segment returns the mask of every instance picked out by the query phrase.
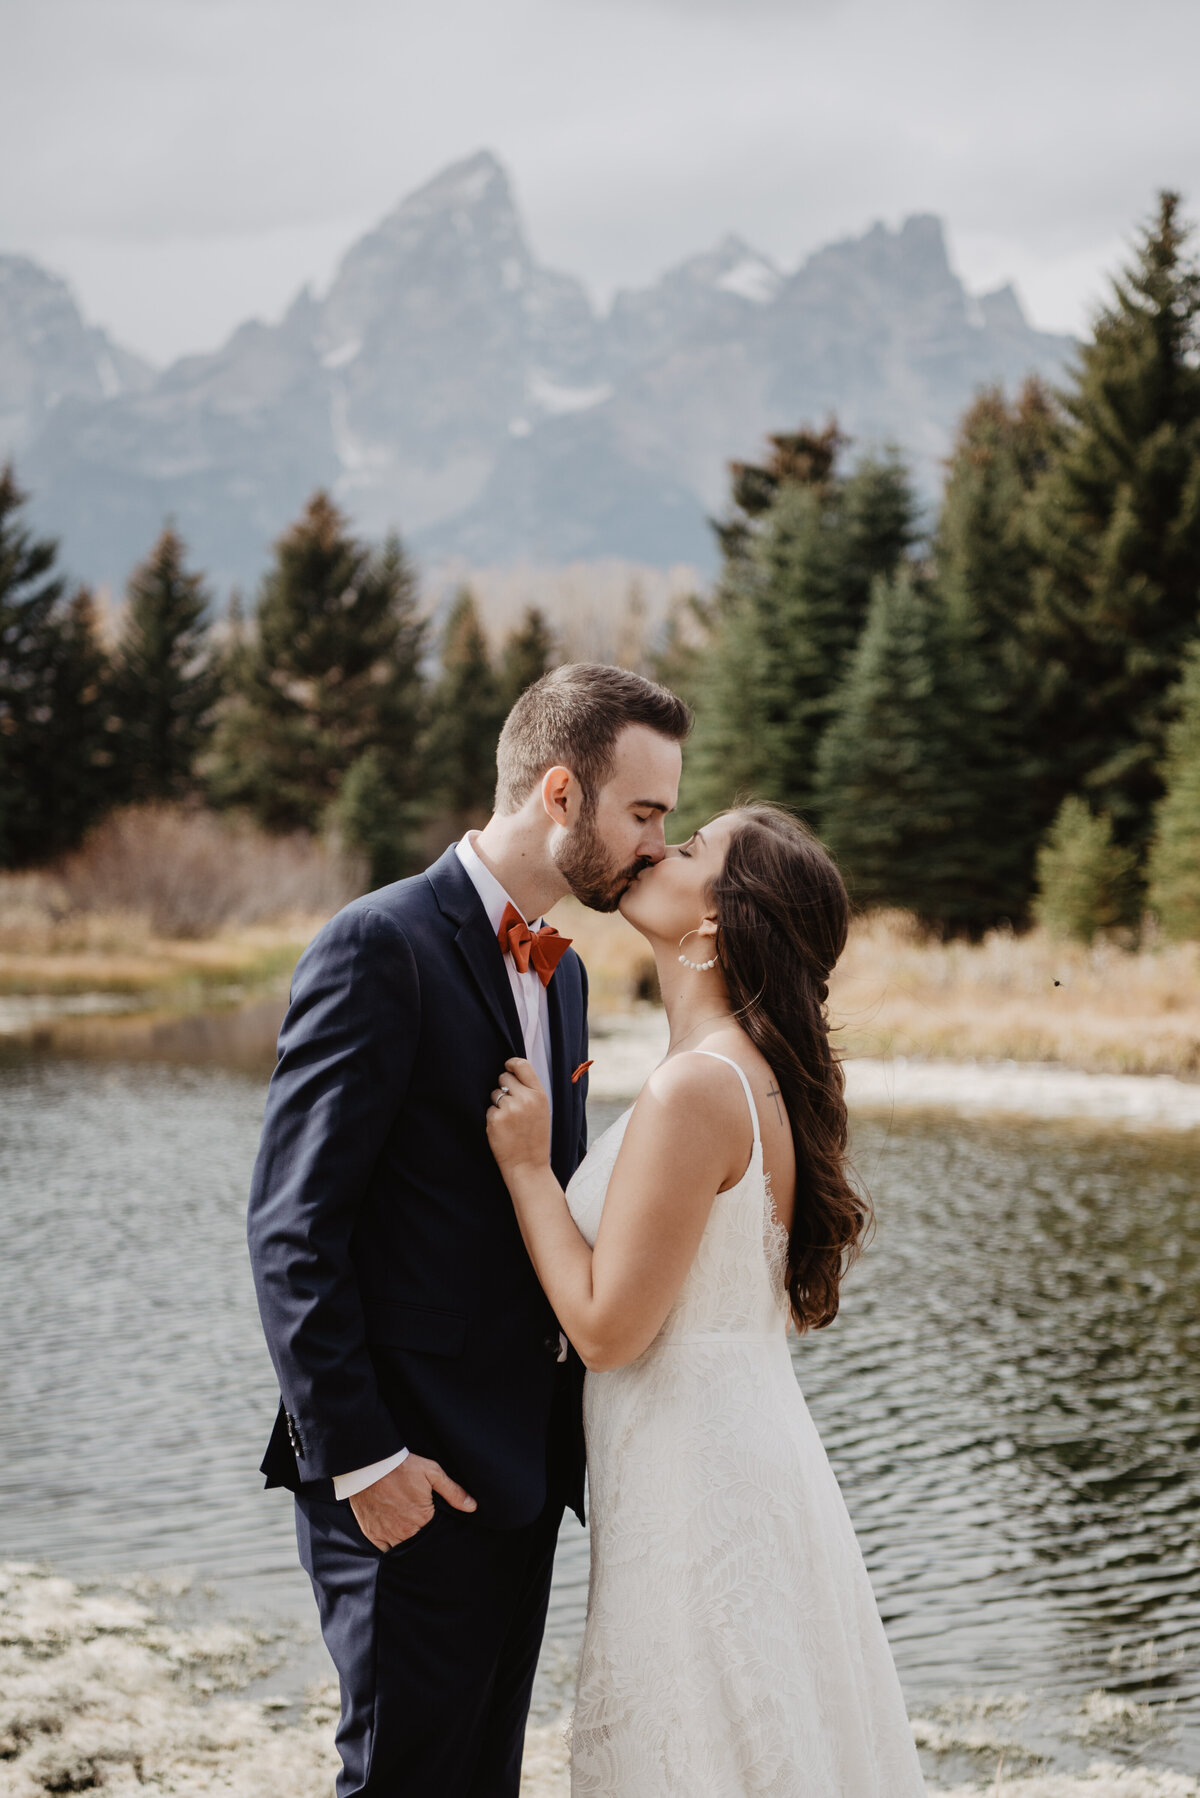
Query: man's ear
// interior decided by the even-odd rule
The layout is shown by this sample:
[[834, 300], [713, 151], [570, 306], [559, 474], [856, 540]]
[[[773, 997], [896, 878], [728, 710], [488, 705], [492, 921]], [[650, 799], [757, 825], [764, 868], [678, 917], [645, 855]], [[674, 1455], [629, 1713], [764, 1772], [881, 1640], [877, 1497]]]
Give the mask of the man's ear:
[[576, 808], [576, 780], [571, 771], [564, 766], [557, 765], [546, 771], [541, 783], [542, 804], [547, 816], [557, 825], [566, 826], [572, 822]]

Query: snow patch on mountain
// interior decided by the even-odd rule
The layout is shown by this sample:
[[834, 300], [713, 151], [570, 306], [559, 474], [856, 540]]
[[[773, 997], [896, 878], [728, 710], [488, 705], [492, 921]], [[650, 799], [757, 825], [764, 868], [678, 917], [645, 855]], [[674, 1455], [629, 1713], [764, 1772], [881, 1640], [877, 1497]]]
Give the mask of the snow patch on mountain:
[[362, 349], [362, 340], [359, 336], [347, 340], [336, 347], [324, 353], [321, 358], [321, 366], [328, 370], [335, 370], [346, 366], [358, 356]]
[[720, 290], [734, 294], [756, 304], [767, 304], [777, 293], [782, 279], [781, 274], [762, 258], [747, 256], [718, 277], [714, 284]]
[[529, 376], [527, 390], [531, 401], [547, 414], [557, 416], [587, 411], [611, 398], [614, 391], [612, 382], [603, 382], [590, 386], [574, 387], [557, 383], [535, 369]]

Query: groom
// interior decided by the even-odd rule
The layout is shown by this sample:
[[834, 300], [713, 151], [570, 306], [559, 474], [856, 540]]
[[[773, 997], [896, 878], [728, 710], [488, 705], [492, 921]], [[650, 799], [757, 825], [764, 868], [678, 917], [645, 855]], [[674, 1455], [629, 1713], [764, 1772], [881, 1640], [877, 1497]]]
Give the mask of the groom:
[[531, 686], [509, 714], [499, 742], [495, 814], [424, 872], [351, 903], [318, 934], [297, 965], [251, 1189], [249, 1242], [262, 1320], [283, 1396], [262, 1471], [295, 1493], [300, 1557], [311, 1579], [342, 1694], [338, 1798], [517, 1798], [525, 1723], [544, 1624], [556, 1533], [566, 1503], [582, 1518], [581, 1372], [537, 1283], [483, 1125], [497, 1072], [513, 1054], [530, 1059], [551, 1098], [553, 1170], [565, 1186], [585, 1147], [586, 980], [581, 962], [540, 915], [569, 891], [597, 910], [613, 910], [636, 873], [664, 856], [664, 816], [674, 808], [689, 711], [673, 694], [624, 669], [584, 664], [561, 667]]

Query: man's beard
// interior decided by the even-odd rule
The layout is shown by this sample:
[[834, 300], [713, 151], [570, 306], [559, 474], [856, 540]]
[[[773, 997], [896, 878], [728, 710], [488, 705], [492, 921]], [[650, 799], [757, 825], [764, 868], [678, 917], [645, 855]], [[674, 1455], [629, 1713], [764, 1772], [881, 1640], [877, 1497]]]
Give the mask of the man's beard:
[[596, 827], [593, 814], [581, 818], [574, 829], [567, 833], [557, 860], [558, 868], [574, 896], [591, 909], [601, 912], [615, 912], [622, 897], [642, 869], [653, 864], [648, 858], [639, 858], [625, 869], [616, 869]]

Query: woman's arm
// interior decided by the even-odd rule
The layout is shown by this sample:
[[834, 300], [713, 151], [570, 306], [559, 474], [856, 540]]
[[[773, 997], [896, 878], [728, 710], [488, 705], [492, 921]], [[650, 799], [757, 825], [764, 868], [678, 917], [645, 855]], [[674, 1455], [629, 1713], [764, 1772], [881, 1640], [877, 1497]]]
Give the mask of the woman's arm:
[[711, 1057], [678, 1056], [655, 1070], [635, 1105], [614, 1170], [594, 1251], [579, 1233], [549, 1163], [549, 1112], [544, 1092], [527, 1060], [510, 1059], [500, 1080], [510, 1090], [487, 1114], [488, 1137], [514, 1203], [522, 1235], [540, 1281], [563, 1328], [588, 1368], [597, 1371], [623, 1366], [643, 1353], [658, 1332], [692, 1264], [717, 1191], [740, 1176], [750, 1156], [752, 1131], [740, 1085]]

